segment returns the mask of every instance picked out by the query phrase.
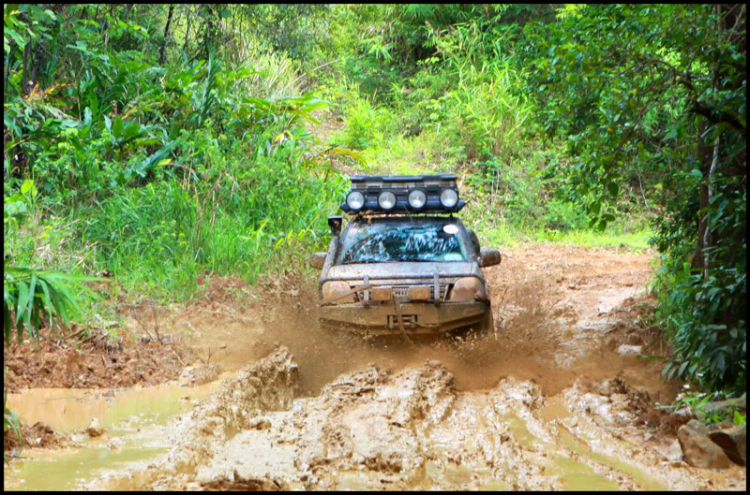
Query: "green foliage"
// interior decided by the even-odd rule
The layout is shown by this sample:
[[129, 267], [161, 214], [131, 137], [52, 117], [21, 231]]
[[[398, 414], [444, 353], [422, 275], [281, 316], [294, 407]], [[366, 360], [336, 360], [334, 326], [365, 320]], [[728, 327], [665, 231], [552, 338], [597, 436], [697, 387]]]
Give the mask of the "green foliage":
[[396, 116], [384, 107], [376, 107], [366, 98], [361, 97], [358, 89], [355, 85], [348, 90], [344, 107], [344, 114], [345, 126], [342, 134], [331, 138], [329, 144], [340, 145], [355, 149], [362, 150], [368, 148], [379, 148], [385, 146], [387, 137], [393, 134], [397, 125]]
[[[4, 436], [8, 435], [11, 431], [16, 435], [21, 450], [23, 447], [23, 438], [19, 419], [15, 412], [7, 406], [7, 389], [4, 388]], [[8, 462], [5, 452], [4, 455], [4, 463]], [[4, 367], [4, 375], [7, 371]]]
[[746, 415], [741, 414], [739, 411], [734, 411], [733, 417], [733, 421], [734, 425], [738, 425], [737, 426], [746, 424]]
[[593, 224], [602, 228], [614, 220], [616, 212], [606, 206], [615, 204], [628, 177], [637, 176], [640, 187], [655, 190], [651, 196], [663, 213], [657, 216], [655, 244], [664, 255], [655, 287], [660, 298], [659, 321], [675, 344], [673, 358], [664, 371], [666, 376], [694, 380], [707, 387], [744, 388], [746, 355], [746, 271], [745, 94], [744, 11], [737, 5], [586, 5], [561, 9], [558, 23], [525, 27], [531, 43], [525, 48], [533, 62], [529, 81], [537, 96], [540, 128], [551, 142], [564, 142], [569, 163], [554, 174], [567, 176], [570, 197], [578, 196]]
[[713, 392], [705, 393], [688, 390], [679, 397], [672, 406], [674, 413], [685, 407], [689, 407], [693, 415], [708, 424], [717, 424], [725, 422], [729, 422], [738, 425], [745, 424], [746, 418], [739, 411], [737, 406], [732, 406], [706, 411], [706, 405], [711, 401], [717, 401], [726, 396], [725, 393], [719, 390]]
[[46, 325], [50, 328], [57, 317], [65, 325], [80, 312], [76, 295], [71, 291], [76, 289], [93, 296], [91, 290], [79, 282], [98, 280], [97, 278], [76, 276], [52, 272], [35, 270], [27, 267], [9, 265], [6, 261], [4, 265], [4, 339], [7, 347], [11, 343], [12, 331], [15, 327], [19, 344], [23, 341], [24, 327], [30, 336], [38, 339], [38, 331], [43, 320], [46, 319]]
[[[746, 276], [744, 270], [739, 267], [730, 268], [718, 266], [707, 279], [691, 271], [689, 264], [685, 262], [682, 273], [665, 280], [671, 272], [669, 264], [660, 271], [660, 283], [669, 287], [669, 292], [662, 291], [659, 313], [666, 328], [671, 333], [676, 345], [673, 359], [663, 371], [666, 377], [678, 376], [684, 379], [692, 379], [711, 387], [740, 387], [745, 383], [746, 369], [746, 323], [744, 319], [744, 308], [746, 296]], [[733, 315], [741, 311], [740, 318]]]
[[[331, 205], [337, 204], [344, 186], [340, 175], [329, 166], [330, 159], [365, 160], [358, 153], [341, 147], [325, 148], [307, 129], [319, 123], [314, 115], [326, 102], [300, 90], [299, 61], [312, 40], [298, 32], [278, 31], [278, 24], [314, 27], [313, 19], [323, 14], [327, 7], [305, 6], [178, 6], [174, 15], [188, 17], [197, 14], [205, 36], [180, 28], [171, 35], [183, 37], [180, 44], [157, 36], [166, 21], [166, 6], [127, 6], [71, 6], [52, 16], [34, 7], [5, 8], [6, 28], [16, 29], [6, 39], [5, 149], [6, 207], [4, 221], [8, 237], [6, 245], [15, 258], [35, 265], [40, 251], [50, 254], [49, 265], [61, 264], [74, 253], [85, 253], [76, 266], [95, 273], [107, 269], [123, 277], [127, 286], [173, 298], [190, 297], [196, 290], [195, 276], [206, 270], [252, 277], [275, 264], [270, 261], [281, 252], [299, 251], [324, 242], [325, 219]], [[230, 20], [269, 30], [261, 44], [245, 41], [239, 51], [251, 56], [244, 63], [225, 50]], [[51, 71], [29, 90], [25, 81], [40, 62]], [[49, 239], [58, 235], [50, 228], [66, 224], [68, 236], [50, 253]], [[6, 300], [15, 304], [26, 301], [20, 292], [27, 282], [14, 282], [17, 291], [6, 292]], [[34, 333], [39, 316], [34, 312], [18, 312], [19, 321], [31, 321], [30, 332]], [[154, 55], [165, 41], [168, 64], [159, 65]], [[38, 291], [48, 279], [36, 277]], [[32, 52], [22, 50], [33, 43]]]
[[718, 392], [714, 393], [706, 394], [689, 393], [675, 402], [674, 407], [674, 412], [678, 412], [685, 403], [694, 411], [703, 411], [704, 407], [710, 400], [718, 395]]
[[[634, 166], [650, 171], [658, 166], [673, 170], [690, 161], [689, 156], [700, 141], [695, 121], [698, 105], [708, 104], [709, 95], [720, 94], [721, 105], [712, 108], [744, 108], [744, 89], [737, 86], [744, 73], [742, 60], [736, 60], [727, 76], [726, 89], [711, 89], [712, 79], [706, 68], [729, 55], [736, 46], [716, 38], [716, 18], [707, 6], [631, 6], [612, 5], [608, 6], [585, 6], [564, 16], [561, 22], [544, 26], [541, 30], [527, 29], [535, 42], [529, 48], [537, 57], [530, 82], [537, 91], [540, 101], [539, 111], [544, 131], [551, 137], [562, 136], [566, 141], [567, 151], [573, 160], [569, 172], [582, 196], [592, 194], [586, 209], [599, 224], [613, 220], [601, 211], [601, 205], [618, 197], [619, 181]], [[710, 142], [727, 128], [716, 125], [705, 139]], [[720, 116], [728, 122], [741, 120], [732, 110]]]

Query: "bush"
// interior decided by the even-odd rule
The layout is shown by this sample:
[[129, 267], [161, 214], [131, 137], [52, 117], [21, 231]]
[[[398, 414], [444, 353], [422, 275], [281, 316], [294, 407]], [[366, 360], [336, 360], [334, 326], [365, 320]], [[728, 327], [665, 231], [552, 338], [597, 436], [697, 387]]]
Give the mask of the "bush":
[[379, 148], [385, 146], [388, 138], [396, 133], [397, 124], [394, 114], [384, 107], [376, 107], [366, 98], [361, 96], [357, 86], [349, 88], [343, 108], [345, 126], [342, 133], [331, 138], [330, 144], [344, 146], [360, 150], [368, 148]]
[[[664, 370], [666, 376], [693, 380], [712, 390], [727, 389], [739, 392], [745, 390], [746, 364], [746, 192], [740, 192], [731, 187], [731, 181], [720, 179], [716, 181], [717, 189], [709, 206], [714, 211], [708, 226], [720, 236], [716, 245], [708, 249], [709, 269], [705, 272], [692, 268], [689, 262], [681, 262], [693, 248], [689, 243], [674, 238], [673, 231], [661, 232], [660, 242], [669, 247], [668, 256], [663, 256], [663, 263], [657, 274], [655, 288], [660, 300], [657, 316], [675, 345], [671, 361]], [[680, 201], [675, 201], [670, 207], [679, 207]]]

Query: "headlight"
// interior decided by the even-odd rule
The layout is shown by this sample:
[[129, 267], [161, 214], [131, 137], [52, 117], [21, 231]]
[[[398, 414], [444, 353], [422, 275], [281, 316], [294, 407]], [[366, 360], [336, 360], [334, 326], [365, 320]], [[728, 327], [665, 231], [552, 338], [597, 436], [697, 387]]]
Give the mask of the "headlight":
[[475, 277], [466, 277], [458, 280], [452, 290], [450, 297], [450, 301], [463, 301], [486, 300], [487, 298], [483, 285], [479, 278]]
[[364, 195], [360, 192], [356, 191], [352, 191], [347, 195], [346, 202], [350, 209], [355, 210], [360, 210], [364, 206], [365, 200]]
[[452, 189], [445, 189], [441, 192], [440, 199], [441, 203], [444, 207], [449, 208], [455, 206], [458, 201], [458, 195], [456, 191]]
[[393, 208], [396, 204], [396, 197], [393, 193], [388, 191], [385, 191], [380, 194], [378, 198], [378, 202], [380, 207], [385, 210], [389, 210]]
[[421, 209], [425, 205], [426, 201], [426, 196], [424, 192], [420, 190], [412, 190], [408, 196], [408, 202], [411, 207], [415, 209]]
[[[349, 291], [351, 289], [348, 283], [341, 281], [328, 281], [323, 284], [322, 289], [322, 295], [324, 300]], [[333, 301], [333, 304], [338, 304], [355, 303], [354, 294], [349, 294], [349, 295]]]

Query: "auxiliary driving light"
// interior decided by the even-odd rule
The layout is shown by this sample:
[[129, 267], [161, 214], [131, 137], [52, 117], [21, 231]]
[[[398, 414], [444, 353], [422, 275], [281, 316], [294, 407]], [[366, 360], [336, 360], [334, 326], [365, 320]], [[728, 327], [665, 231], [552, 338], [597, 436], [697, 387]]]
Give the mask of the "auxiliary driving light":
[[458, 195], [456, 191], [452, 189], [444, 189], [440, 195], [440, 201], [443, 206], [447, 208], [451, 208], [457, 204], [458, 200]]
[[419, 190], [412, 190], [408, 196], [408, 202], [411, 207], [415, 209], [421, 209], [426, 203], [426, 195], [423, 191]]
[[346, 203], [349, 207], [351, 209], [356, 211], [361, 209], [365, 203], [365, 199], [364, 195], [360, 192], [356, 191], [352, 191], [347, 195], [346, 199]]
[[389, 191], [385, 191], [380, 194], [378, 198], [378, 202], [379, 206], [385, 210], [391, 210], [396, 204], [396, 198], [395, 194]]
[[379, 215], [436, 213], [441, 214], [453, 214], [459, 212], [467, 203], [461, 200], [456, 175], [452, 174], [432, 174], [428, 175], [356, 175], [351, 177], [351, 189], [340, 206], [343, 211], [353, 216], [373, 214]]
[[391, 286], [381, 286], [379, 287], [373, 287], [371, 291], [372, 301], [390, 301], [392, 296]]
[[413, 301], [422, 300], [430, 300], [430, 286], [413, 286], [409, 288], [408, 293], [409, 299]]

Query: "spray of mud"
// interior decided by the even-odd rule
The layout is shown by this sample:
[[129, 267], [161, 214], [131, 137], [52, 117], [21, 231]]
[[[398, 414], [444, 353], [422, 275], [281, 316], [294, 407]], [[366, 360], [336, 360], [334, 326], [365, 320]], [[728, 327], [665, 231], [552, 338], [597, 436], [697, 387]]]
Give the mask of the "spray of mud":
[[353, 333], [331, 333], [317, 326], [317, 281], [295, 270], [265, 279], [252, 289], [237, 278], [212, 278], [204, 300], [182, 312], [174, 324], [193, 332], [194, 345], [205, 362], [218, 362], [227, 371], [237, 370], [249, 362], [263, 357], [279, 344], [288, 347], [300, 364], [302, 395], [314, 396], [326, 384], [341, 374], [371, 364], [393, 371], [422, 364], [429, 360], [438, 360], [454, 375], [458, 391], [490, 389], [506, 376], [533, 380], [546, 396], [551, 396], [578, 381], [593, 383], [629, 371], [631, 384], [655, 387], [654, 383], [639, 382], [640, 377], [653, 374], [637, 367], [659, 363], [638, 363], [631, 357], [621, 357], [607, 342], [613, 309], [647, 281], [649, 274], [648, 259], [614, 253], [568, 248], [541, 249], [516, 252], [501, 265], [487, 270], [486, 277], [492, 299], [495, 330], [482, 335], [468, 335], [459, 340], [442, 337], [419, 341], [412, 347], [399, 336], [368, 341]]
[[275, 296], [267, 297], [264, 309], [264, 338], [258, 340], [258, 334], [251, 331], [245, 333], [247, 341], [244, 345], [241, 336], [235, 334], [234, 346], [251, 349], [247, 356], [255, 359], [263, 356], [280, 344], [288, 347], [296, 357], [300, 365], [302, 390], [305, 395], [316, 395], [323, 386], [341, 374], [371, 364], [393, 371], [432, 360], [440, 361], [455, 377], [458, 390], [490, 389], [502, 378], [511, 374], [522, 379], [534, 379], [546, 392], [554, 393], [570, 384], [575, 375], [571, 372], [561, 372], [554, 359], [554, 353], [560, 336], [549, 326], [550, 302], [537, 297], [543, 287], [539, 281], [530, 281], [505, 291], [502, 303], [495, 306], [496, 331], [483, 334], [471, 334], [458, 338], [443, 336], [420, 340], [411, 345], [398, 336], [365, 340], [358, 335], [345, 332], [334, 333], [319, 328], [315, 311], [317, 296], [314, 283], [290, 279], [291, 288]]

